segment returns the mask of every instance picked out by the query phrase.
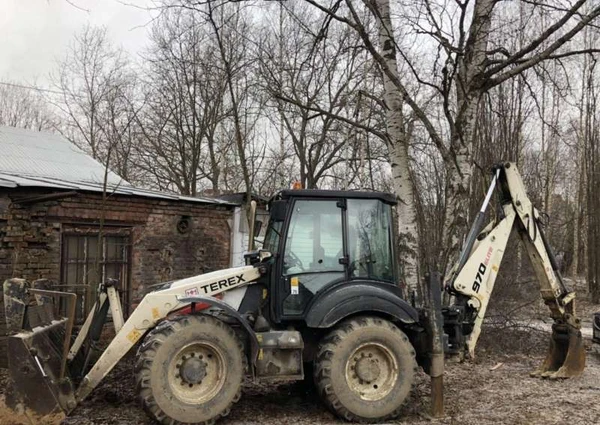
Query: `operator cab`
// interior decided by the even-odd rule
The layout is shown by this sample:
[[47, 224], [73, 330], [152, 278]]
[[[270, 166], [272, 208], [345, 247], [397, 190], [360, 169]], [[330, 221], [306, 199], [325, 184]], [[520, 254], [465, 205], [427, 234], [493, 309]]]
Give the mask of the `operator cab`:
[[319, 295], [329, 288], [354, 282], [371, 282], [375, 284], [397, 285], [397, 275], [393, 239], [392, 206], [396, 204], [395, 197], [391, 194], [372, 192], [316, 190], [282, 190], [269, 201], [270, 218], [262, 249], [272, 253], [270, 273], [271, 315], [276, 322], [304, 319], [311, 305]]

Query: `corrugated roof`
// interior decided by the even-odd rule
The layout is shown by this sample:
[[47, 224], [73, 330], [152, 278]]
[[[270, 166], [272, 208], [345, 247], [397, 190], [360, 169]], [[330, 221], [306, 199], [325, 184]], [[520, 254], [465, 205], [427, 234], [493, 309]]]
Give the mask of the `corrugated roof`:
[[[0, 171], [4, 173], [18, 176], [41, 177], [73, 182], [102, 183], [104, 176], [104, 166], [95, 160], [69, 141], [59, 135], [45, 132], [39, 132], [9, 127], [0, 127]], [[113, 172], [109, 172], [108, 179], [108, 184], [112, 186], [120, 184], [130, 185]]]
[[[105, 167], [62, 136], [46, 132], [39, 132], [10, 127], [0, 126], [0, 187], [12, 188], [21, 187], [43, 187], [60, 189], [99, 192], [103, 192], [103, 186]], [[231, 203], [223, 200], [208, 198], [183, 196], [172, 193], [150, 190], [136, 187], [131, 184], [110, 170], [107, 177], [107, 187], [109, 192], [122, 195], [137, 196], [178, 201], [231, 205]]]

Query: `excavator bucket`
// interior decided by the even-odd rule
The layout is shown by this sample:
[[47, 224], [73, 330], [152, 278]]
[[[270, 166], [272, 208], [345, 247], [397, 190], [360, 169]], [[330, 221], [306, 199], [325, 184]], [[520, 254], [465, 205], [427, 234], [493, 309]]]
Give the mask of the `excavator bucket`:
[[581, 331], [576, 327], [569, 324], [559, 323], [555, 323], [552, 327], [552, 336], [548, 353], [540, 368], [531, 373], [531, 376], [535, 376], [553, 379], [563, 379], [580, 376], [584, 370], [585, 364], [585, 350]]
[[[58, 422], [63, 416], [61, 410], [67, 411], [75, 406], [74, 392], [67, 371], [67, 359], [74, 317], [76, 295], [36, 288], [30, 288], [28, 282], [22, 279], [9, 279], [4, 284], [4, 298], [8, 330], [9, 334], [7, 347], [9, 372], [9, 379], [5, 403], [15, 416], [22, 415], [30, 422], [37, 423], [41, 421], [48, 423]], [[66, 300], [67, 317], [55, 317], [54, 312], [57, 298]]]

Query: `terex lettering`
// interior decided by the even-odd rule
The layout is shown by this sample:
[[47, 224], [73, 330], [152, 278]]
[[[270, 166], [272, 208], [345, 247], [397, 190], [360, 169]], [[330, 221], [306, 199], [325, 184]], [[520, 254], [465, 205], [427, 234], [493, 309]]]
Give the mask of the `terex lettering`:
[[233, 276], [227, 279], [224, 279], [217, 281], [201, 286], [201, 288], [204, 292], [206, 294], [210, 292], [215, 292], [221, 289], [225, 289], [232, 286], [234, 286], [247, 281], [243, 278], [243, 274], [237, 276]]

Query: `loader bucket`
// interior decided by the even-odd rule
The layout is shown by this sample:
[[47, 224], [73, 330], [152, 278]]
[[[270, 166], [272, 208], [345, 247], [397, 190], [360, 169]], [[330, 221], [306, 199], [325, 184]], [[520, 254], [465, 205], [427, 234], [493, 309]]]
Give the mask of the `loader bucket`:
[[585, 350], [582, 335], [580, 329], [568, 324], [560, 323], [555, 323], [552, 327], [552, 336], [548, 353], [540, 368], [531, 373], [531, 376], [536, 376], [553, 379], [563, 379], [580, 376], [584, 370], [585, 364]]
[[[8, 327], [10, 332], [16, 332], [16, 326], [20, 324], [21, 329], [7, 338], [7, 345], [9, 373], [9, 379], [5, 402], [7, 407], [18, 415], [24, 415], [29, 422], [38, 423], [43, 416], [46, 423], [58, 421], [62, 417], [61, 410], [68, 411], [75, 407], [74, 391], [68, 375], [66, 358], [69, 348], [74, 316], [76, 295], [72, 294], [29, 288], [27, 282], [21, 279], [10, 279], [4, 283], [5, 306], [7, 321], [12, 320]], [[67, 302], [67, 317], [54, 318], [52, 298], [64, 298]]]
[[68, 378], [60, 378], [62, 364], [61, 351], [64, 340], [67, 319], [55, 321], [50, 325], [34, 329], [33, 331], [24, 332], [8, 337], [9, 389], [7, 395], [6, 403], [8, 407], [19, 413], [24, 413], [29, 416], [40, 416], [53, 415], [63, 410], [69, 411], [69, 406], [74, 406], [74, 396], [72, 387]]

